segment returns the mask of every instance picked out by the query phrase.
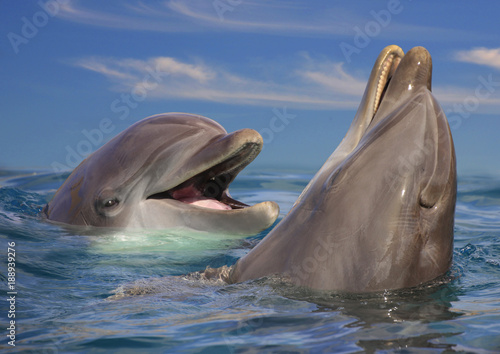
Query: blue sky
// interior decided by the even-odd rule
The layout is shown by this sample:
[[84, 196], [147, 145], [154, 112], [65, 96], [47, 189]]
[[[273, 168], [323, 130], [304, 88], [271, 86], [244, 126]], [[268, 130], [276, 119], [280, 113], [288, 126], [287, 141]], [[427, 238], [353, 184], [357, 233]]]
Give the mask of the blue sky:
[[318, 169], [343, 137], [354, 115], [373, 64], [380, 50], [390, 44], [397, 44], [407, 51], [417, 45], [426, 46], [433, 58], [433, 90], [449, 119], [456, 146], [459, 174], [499, 174], [500, 92], [500, 3], [489, 1], [459, 1], [449, 2], [394, 0], [384, 1], [277, 1], [273, 0], [141, 1], [106, 1], [41, 0], [37, 1], [3, 1], [0, 13], [0, 76], [2, 80], [0, 147], [0, 167], [56, 170], [74, 167], [84, 156], [133, 123], [147, 116], [164, 112], [186, 112], [200, 114], [217, 120], [229, 131], [249, 127], [261, 132], [265, 141], [264, 150], [252, 165], [253, 169], [284, 168]]

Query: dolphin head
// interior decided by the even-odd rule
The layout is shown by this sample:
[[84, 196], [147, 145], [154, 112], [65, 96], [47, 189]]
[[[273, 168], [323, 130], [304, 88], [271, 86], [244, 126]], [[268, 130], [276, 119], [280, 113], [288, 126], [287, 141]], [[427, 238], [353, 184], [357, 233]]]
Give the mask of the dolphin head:
[[[232, 281], [240, 281], [274, 273], [287, 275], [294, 283], [318, 289], [359, 292], [411, 287], [438, 277], [449, 269], [452, 258], [453, 226], [456, 195], [456, 166], [453, 142], [445, 115], [430, 91], [432, 67], [430, 54], [423, 48], [416, 46], [405, 55], [398, 46], [391, 46], [384, 49], [375, 63], [361, 104], [346, 137], [307, 186], [290, 212], [262, 242], [237, 263], [231, 275]], [[263, 261], [271, 252], [272, 257], [262, 266]]]
[[235, 234], [254, 234], [272, 225], [278, 215], [278, 205], [272, 201], [250, 206], [231, 198], [227, 188], [238, 173], [258, 155], [263, 145], [261, 136], [255, 130], [243, 129], [229, 134], [217, 123], [207, 118], [195, 115], [172, 113], [153, 116], [142, 120], [125, 130], [87, 158], [74, 170], [46, 207], [46, 214], [50, 220], [77, 225], [148, 228], [187, 228], [197, 230]]
[[[344, 284], [349, 290], [379, 290], [414, 286], [442, 275], [450, 268], [452, 257], [454, 212], [456, 197], [456, 165], [453, 141], [445, 114], [431, 93], [432, 63], [429, 53], [422, 47], [414, 48], [401, 58], [397, 47], [391, 46], [382, 52], [382, 75], [368, 83], [365, 96], [375, 99], [363, 101], [360, 123], [354, 129], [361, 137], [355, 148], [337, 166], [327, 165], [323, 187], [325, 207], [335, 204], [333, 215], [341, 233], [335, 236], [338, 241], [347, 236], [358, 239], [356, 246], [355, 264], [351, 264], [351, 270], [364, 265], [355, 284], [344, 278]], [[347, 245], [352, 246], [353, 241], [346, 241]]]

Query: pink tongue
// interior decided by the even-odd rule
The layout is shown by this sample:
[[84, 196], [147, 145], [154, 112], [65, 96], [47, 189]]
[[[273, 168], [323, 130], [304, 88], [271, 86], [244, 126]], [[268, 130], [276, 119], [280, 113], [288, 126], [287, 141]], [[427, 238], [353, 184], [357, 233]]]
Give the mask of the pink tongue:
[[180, 201], [189, 204], [212, 209], [225, 210], [231, 210], [231, 207], [218, 201], [215, 199], [203, 197], [195, 197], [191, 198], [187, 198], [177, 199]]
[[202, 195], [200, 191], [192, 186], [187, 186], [187, 187], [177, 190], [172, 193], [172, 197], [177, 200], [185, 203], [207, 208], [221, 210], [231, 210], [231, 207], [212, 198], [208, 198]]

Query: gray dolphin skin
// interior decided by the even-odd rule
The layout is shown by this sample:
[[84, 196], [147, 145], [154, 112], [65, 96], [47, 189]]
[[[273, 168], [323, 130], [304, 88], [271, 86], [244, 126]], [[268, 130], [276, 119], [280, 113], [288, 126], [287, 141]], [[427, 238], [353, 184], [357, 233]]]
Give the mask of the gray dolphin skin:
[[221, 125], [205, 117], [190, 114], [170, 113], [145, 118], [119, 134], [84, 160], [70, 175], [44, 209], [48, 220], [75, 225], [127, 228], [180, 228], [235, 235], [253, 235], [271, 226], [279, 215], [279, 206], [273, 202], [264, 202], [250, 206], [231, 198], [227, 188], [238, 173], [256, 157], [262, 149], [263, 141], [259, 133], [250, 129], [244, 129], [228, 134]]
[[362, 100], [356, 115], [344, 139], [307, 186], [285, 218], [253, 249], [233, 266], [228, 275], [228, 282], [234, 283], [271, 275], [279, 275], [298, 285], [320, 290], [347, 292], [367, 292], [412, 287], [439, 277], [448, 271], [452, 261], [454, 215], [456, 196], [456, 162], [453, 142], [446, 117], [431, 92], [432, 62], [428, 51], [421, 47], [413, 48], [405, 55], [398, 46], [389, 46], [382, 51], [373, 68]]

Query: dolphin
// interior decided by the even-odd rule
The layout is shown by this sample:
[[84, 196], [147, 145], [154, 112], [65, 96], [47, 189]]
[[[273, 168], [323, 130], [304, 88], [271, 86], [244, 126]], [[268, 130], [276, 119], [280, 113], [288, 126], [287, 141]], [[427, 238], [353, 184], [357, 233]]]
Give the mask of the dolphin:
[[241, 282], [266, 276], [279, 275], [296, 285], [320, 290], [358, 293], [412, 287], [439, 277], [449, 270], [452, 260], [454, 216], [456, 197], [456, 163], [453, 140], [445, 115], [431, 92], [432, 64], [431, 57], [426, 49], [421, 47], [413, 48], [405, 55], [399, 46], [389, 46], [382, 51], [374, 65], [361, 103], [346, 136], [306, 187], [288, 214], [270, 233], [232, 267], [219, 276], [230, 283]]
[[279, 208], [276, 203], [268, 201], [251, 206], [231, 198], [227, 188], [242, 169], [252, 162], [262, 149], [263, 141], [259, 133], [251, 129], [242, 129], [228, 134], [221, 125], [210, 119], [197, 115], [178, 113], [171, 113], [152, 116], [141, 120], [119, 134], [88, 157], [77, 166], [44, 209], [47, 218], [52, 221], [74, 225], [124, 228], [185, 229], [223, 234], [242, 235], [253, 235], [271, 226], [279, 215]]

